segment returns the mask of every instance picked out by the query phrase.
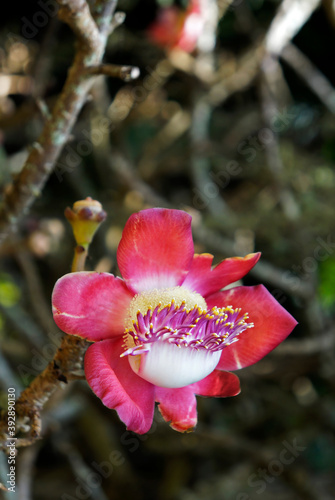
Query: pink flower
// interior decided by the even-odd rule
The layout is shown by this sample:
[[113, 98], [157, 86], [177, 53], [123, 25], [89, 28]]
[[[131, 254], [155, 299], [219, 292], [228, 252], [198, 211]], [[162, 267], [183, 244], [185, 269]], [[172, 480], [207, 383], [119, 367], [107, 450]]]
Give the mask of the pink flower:
[[52, 297], [54, 318], [58, 326], [66, 333], [76, 335], [94, 342], [87, 350], [85, 358], [85, 372], [89, 385], [107, 407], [115, 409], [130, 430], [141, 434], [147, 432], [152, 424], [155, 401], [159, 403], [160, 412], [173, 428], [179, 431], [191, 430], [197, 423], [196, 400], [195, 395], [225, 397], [237, 395], [240, 391], [239, 380], [236, 375], [227, 371], [239, 369], [257, 362], [287, 337], [296, 324], [295, 320], [273, 297], [263, 286], [241, 286], [221, 291], [224, 287], [242, 278], [258, 261], [260, 253], [250, 254], [245, 257], [228, 258], [212, 269], [212, 254], [194, 254], [190, 216], [182, 211], [156, 208], [142, 211], [132, 215], [126, 224], [117, 252], [118, 264], [124, 280], [107, 273], [81, 272], [68, 274], [57, 281]]
[[196, 48], [198, 39], [204, 30], [205, 22], [204, 15], [201, 9], [199, 0], [191, 0], [185, 11], [176, 6], [171, 6], [160, 9], [157, 18], [148, 30], [148, 36], [157, 44], [170, 49], [177, 48], [187, 52], [191, 52]]

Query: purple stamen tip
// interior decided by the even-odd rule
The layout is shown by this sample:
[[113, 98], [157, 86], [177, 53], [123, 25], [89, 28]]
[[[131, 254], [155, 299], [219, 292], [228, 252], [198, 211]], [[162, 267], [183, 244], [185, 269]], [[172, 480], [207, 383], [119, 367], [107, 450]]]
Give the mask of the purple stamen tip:
[[144, 314], [137, 312], [137, 322], [133, 322], [133, 327], [126, 332], [127, 338], [131, 337], [134, 345], [125, 350], [122, 356], [129, 355], [137, 355], [150, 351], [150, 345], [156, 342], [168, 342], [180, 347], [187, 347], [198, 350], [203, 349], [214, 352], [220, 350], [238, 340], [238, 336], [246, 330], [253, 327], [253, 323], [247, 323], [248, 314], [240, 315], [241, 310], [238, 308], [234, 309], [230, 306], [219, 308], [215, 307], [209, 311], [203, 311], [197, 307], [187, 311], [183, 302], [179, 307], [173, 301], [161, 309], [157, 306], [154, 310], [150, 309]]

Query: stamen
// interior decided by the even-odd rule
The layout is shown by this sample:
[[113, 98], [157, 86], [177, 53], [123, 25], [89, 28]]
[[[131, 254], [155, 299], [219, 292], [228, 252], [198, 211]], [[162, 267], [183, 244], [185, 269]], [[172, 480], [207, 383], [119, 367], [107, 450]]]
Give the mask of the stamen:
[[150, 351], [152, 345], [157, 342], [164, 342], [180, 347], [185, 347], [197, 350], [204, 350], [214, 353], [237, 341], [240, 334], [255, 325], [247, 322], [248, 316], [247, 312], [240, 317], [241, 308], [234, 309], [230, 306], [219, 308], [215, 307], [208, 311], [203, 310], [196, 305], [190, 309], [186, 309], [184, 300], [178, 305], [173, 299], [162, 307], [161, 302], [154, 309], [149, 308], [145, 314], [137, 310], [137, 321], [133, 321], [133, 327], [125, 330], [125, 350], [121, 356], [136, 356]]

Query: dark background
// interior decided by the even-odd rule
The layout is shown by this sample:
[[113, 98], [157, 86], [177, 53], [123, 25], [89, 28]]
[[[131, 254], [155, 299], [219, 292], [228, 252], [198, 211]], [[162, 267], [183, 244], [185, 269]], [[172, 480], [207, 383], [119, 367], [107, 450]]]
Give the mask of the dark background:
[[[160, 500], [333, 500], [335, 493], [334, 314], [335, 276], [334, 188], [335, 126], [334, 14], [328, 1], [319, 6], [291, 42], [298, 50], [290, 64], [284, 54], [273, 61], [273, 74], [266, 55], [257, 55], [281, 2], [268, 0], [235, 1], [219, 23], [215, 51], [175, 59], [146, 35], [161, 5], [154, 1], [123, 0], [117, 7], [127, 13], [126, 22], [111, 35], [104, 61], [139, 66], [142, 76], [129, 84], [116, 79], [98, 80], [73, 130], [73, 134], [43, 192], [21, 223], [15, 242], [3, 247], [0, 254], [0, 362], [1, 406], [6, 406], [7, 387], [23, 388], [50, 362], [61, 337], [51, 318], [50, 297], [55, 281], [70, 270], [74, 241], [63, 211], [77, 200], [90, 196], [100, 201], [109, 215], [93, 242], [86, 268], [117, 272], [116, 249], [124, 224], [131, 213], [150, 206], [166, 206], [186, 210], [193, 216], [196, 251], [214, 253], [216, 264], [225, 257], [262, 251], [261, 263], [243, 280], [246, 285], [264, 283], [299, 322], [289, 339], [258, 364], [240, 371], [242, 394], [224, 400], [198, 398], [199, 425], [194, 433], [182, 435], [174, 431], [156, 415], [152, 431], [144, 437], [127, 432], [114, 411], [106, 409], [84, 381], [72, 382], [49, 401], [43, 415], [43, 437], [35, 444], [18, 452], [17, 493], [3, 493], [7, 500], [67, 500], [74, 498]], [[37, 105], [39, 98], [51, 108], [63, 84], [74, 53], [74, 37], [70, 30], [50, 14], [46, 23], [35, 14], [43, 10], [40, 3], [30, 2], [19, 7], [15, 2], [8, 3], [0, 31], [0, 188], [3, 193], [22, 166], [28, 150], [43, 128], [43, 117]], [[227, 89], [227, 95], [214, 102], [206, 99], [220, 81]], [[215, 67], [216, 78], [209, 82], [201, 65], [207, 60]], [[0, 456], [0, 481], [6, 482], [6, 456]], [[307, 78], [298, 71], [299, 64], [311, 70]], [[18, 88], [7, 90], [5, 76]], [[321, 72], [315, 91], [310, 87]]]

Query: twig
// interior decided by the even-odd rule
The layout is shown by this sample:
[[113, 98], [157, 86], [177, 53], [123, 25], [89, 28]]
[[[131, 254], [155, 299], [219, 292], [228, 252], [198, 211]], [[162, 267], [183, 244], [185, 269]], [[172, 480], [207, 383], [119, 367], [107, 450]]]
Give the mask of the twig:
[[19, 391], [23, 388], [22, 387], [19, 381], [10, 366], [0, 349], [0, 386], [7, 387], [13, 387], [17, 390], [15, 391]]
[[124, 66], [109, 64], [102, 64], [100, 65], [94, 66], [87, 68], [87, 73], [91, 75], [106, 75], [111, 77], [118, 78], [124, 81], [128, 82], [133, 80], [139, 77], [140, 73], [140, 69], [135, 66]]
[[[257, 264], [257, 266], [249, 272], [262, 282], [262, 280], [293, 296], [299, 297], [305, 300], [310, 300], [315, 294], [313, 283], [300, 279], [291, 272], [287, 270], [278, 268], [263, 260]], [[110, 154], [108, 158], [110, 169], [132, 190], [139, 191], [142, 195], [145, 201], [151, 204], [169, 208], [170, 206], [169, 202], [156, 193], [148, 184], [141, 179], [136, 171], [130, 163], [120, 154], [114, 151], [112, 160]], [[236, 255], [235, 245], [233, 241], [218, 234], [212, 230], [201, 225], [194, 225], [193, 230], [195, 237], [197, 241], [203, 243], [208, 250], [228, 256]]]
[[[258, 262], [257, 266], [250, 271], [250, 274], [254, 276], [262, 282], [265, 282], [279, 288], [282, 291], [294, 296], [300, 297], [305, 300], [310, 299], [314, 294], [314, 287], [307, 281], [296, 279], [295, 275], [289, 271], [278, 268], [262, 260], [261, 262]], [[236, 254], [235, 246], [232, 241], [203, 226], [195, 226], [193, 231], [197, 240], [204, 244], [208, 250], [220, 253], [228, 256]]]
[[304, 81], [307, 86], [315, 93], [323, 104], [335, 115], [335, 90], [329, 81], [309, 59], [293, 44], [288, 44], [282, 52], [281, 56], [298, 74]]
[[[17, 439], [17, 446], [25, 446], [30, 444], [36, 440], [40, 435], [41, 429], [41, 423], [40, 412], [46, 402], [50, 397], [62, 384], [78, 377], [78, 372], [82, 370], [82, 363], [83, 355], [86, 350], [88, 343], [84, 340], [75, 337], [65, 336], [54, 358], [40, 375], [36, 377], [30, 385], [21, 394], [16, 403], [17, 423], [17, 433], [21, 430], [26, 430], [27, 420], [27, 416], [30, 421], [30, 436], [26, 439]], [[6, 412], [1, 412], [0, 431], [1, 441], [5, 442], [6, 438], [7, 425]]]
[[25, 277], [29, 293], [31, 304], [35, 314], [44, 330], [48, 332], [55, 329], [55, 325], [52, 318], [50, 306], [45, 297], [45, 296], [36, 265], [29, 252], [19, 246], [18, 242], [15, 242], [13, 246], [14, 254]]
[[[66, 383], [70, 380], [75, 380], [82, 377], [83, 356], [88, 344], [85, 340], [65, 335], [60, 346], [52, 360], [41, 374], [36, 377], [32, 382], [22, 393], [16, 403], [17, 424], [16, 431], [26, 430], [28, 417], [30, 428], [30, 438], [22, 440], [18, 439], [15, 445], [22, 446], [30, 444], [41, 435], [41, 420], [40, 413], [46, 402], [62, 383]], [[89, 247], [95, 233], [107, 215], [98, 201], [88, 197], [84, 200], [80, 200], [75, 203], [72, 210], [68, 207], [65, 211], [65, 215], [72, 226], [73, 232], [77, 245], [73, 262], [72, 271], [76, 272], [84, 270], [85, 262]], [[7, 434], [7, 414], [4, 410], [1, 415], [0, 428], [0, 435], [5, 442]], [[80, 255], [78, 259], [78, 248], [80, 248]]]
[[50, 119], [51, 115], [50, 116], [50, 111], [46, 103], [43, 99], [39, 98], [36, 99], [36, 104], [38, 109], [40, 112], [43, 119], [43, 120], [47, 120]]
[[213, 85], [208, 94], [207, 99], [212, 106], [219, 106], [231, 95], [236, 92], [243, 90], [249, 86], [257, 75], [258, 74], [260, 65], [263, 57], [264, 51], [263, 42], [259, 42], [254, 46], [248, 52], [237, 61], [237, 69], [229, 76], [220, 81], [214, 85]]
[[[107, 38], [107, 34], [99, 31], [98, 24], [106, 32], [115, 8], [115, 1], [99, 1], [99, 12], [103, 19], [98, 17], [97, 25], [85, 0], [57, 0], [60, 6], [59, 17], [69, 25], [77, 36], [77, 52], [61, 95], [56, 103], [51, 117], [47, 122], [39, 139], [35, 144], [21, 173], [8, 191], [0, 211], [0, 227], [2, 231], [2, 240], [4, 240], [12, 226], [16, 225], [20, 215], [28, 209], [44, 185], [68, 137], [80, 110], [85, 102], [87, 94], [94, 80], [87, 77], [87, 68], [100, 64], [104, 51]], [[82, 371], [82, 359], [88, 343], [84, 340], [69, 336], [65, 336], [54, 358], [45, 369], [22, 393], [16, 403], [17, 424], [16, 431], [27, 430], [27, 418], [30, 425], [30, 436], [26, 439], [17, 439], [16, 446], [29, 445], [41, 434], [41, 420], [40, 413], [45, 403], [61, 384], [78, 377], [78, 371]], [[2, 441], [6, 443], [7, 414], [4, 410], [1, 414], [0, 433]]]
[[223, 17], [226, 12], [230, 7], [234, 0], [217, 0], [217, 3], [219, 11], [219, 19]]
[[34, 80], [34, 86], [32, 96], [34, 98], [40, 99], [44, 96], [46, 88], [50, 80], [50, 72], [52, 65], [52, 59], [49, 55], [50, 51], [52, 52], [53, 47], [56, 41], [55, 36], [61, 24], [57, 18], [52, 18], [39, 48], [37, 56], [31, 68], [31, 74]]
[[265, 42], [266, 50], [271, 54], [276, 55], [280, 55], [283, 49], [295, 36], [320, 4], [320, 0], [284, 0], [281, 4], [268, 30]]
[[[64, 438], [60, 440], [55, 440], [54, 446], [55, 446], [57, 450], [65, 456], [69, 462], [73, 472], [78, 479], [85, 481], [88, 476], [94, 472], [85, 462], [81, 454], [73, 444], [69, 440]], [[100, 485], [101, 484], [95, 484], [91, 492], [91, 498], [95, 500], [108, 500], [108, 499]]]
[[51, 117], [46, 123], [40, 137], [33, 145], [31, 151], [21, 172], [7, 191], [0, 209], [0, 244], [5, 240], [10, 230], [16, 226], [22, 214], [26, 213], [34, 201], [40, 194], [48, 178], [51, 173], [64, 145], [68, 140], [71, 130], [86, 99], [95, 78], [87, 76], [87, 67], [99, 65], [103, 56], [107, 39], [106, 26], [110, 24], [111, 17], [115, 7], [115, 1], [99, 2], [100, 11], [104, 11], [104, 19], [99, 21], [105, 30], [100, 32], [85, 0], [58, 0], [60, 7], [58, 16], [71, 27], [77, 38], [77, 49], [74, 60], [61, 94], [55, 105]]
[[[96, 52], [101, 54], [104, 48], [101, 44], [100, 39], [100, 34], [98, 26], [91, 14], [88, 4], [85, 0], [56, 0], [60, 6], [58, 15], [61, 20], [68, 24], [76, 36], [78, 41], [86, 47], [87, 54], [84, 54], [84, 59], [96, 58]], [[116, 1], [103, 1], [99, 3], [102, 9], [113, 3], [115, 8]], [[79, 48], [78, 52], [80, 52], [84, 49]]]
[[[34, 120], [41, 113], [44, 120], [47, 114], [50, 118], [49, 108], [53, 106], [55, 99], [53, 95], [51, 98], [49, 98], [42, 104], [43, 110], [41, 108], [39, 102], [29, 101], [23, 104], [13, 112], [13, 114], [0, 117], [0, 128], [5, 131], [15, 129], [16, 133], [20, 134], [27, 122]], [[45, 113], [46, 109], [45, 108], [49, 109], [47, 113]]]
[[[18, 304], [14, 305], [10, 307], [5, 307], [0, 304], [0, 311], [9, 323], [13, 325], [16, 331], [26, 339], [34, 346], [39, 347], [45, 340], [45, 336], [39, 326], [29, 314]], [[8, 344], [5, 344], [3, 348], [4, 352]]]
[[[94, 6], [95, 16], [95, 22], [98, 27], [100, 32], [106, 35], [110, 33], [111, 25], [113, 28], [123, 23], [125, 17], [122, 12], [124, 18], [120, 19], [120, 13], [117, 13], [113, 16], [117, 3], [117, 0], [108, 0], [110, 1], [102, 0], [96, 0]], [[119, 24], [114, 24], [117, 22]]]
[[[273, 182], [277, 197], [287, 218], [294, 221], [299, 215], [299, 208], [288, 185], [285, 182], [283, 175], [283, 167], [277, 134], [272, 131], [272, 141], [265, 144], [265, 152], [266, 162], [273, 178]], [[259, 91], [260, 89], [260, 103], [264, 122], [268, 129], [271, 130], [271, 124], [277, 110], [277, 105], [275, 98], [272, 94], [267, 75], [269, 65], [271, 67], [272, 63], [278, 64], [276, 59], [272, 56], [266, 53], [261, 66]]]
[[109, 164], [109, 168], [132, 190], [140, 192], [146, 201], [154, 206], [159, 206], [169, 208], [170, 204], [153, 190], [145, 181], [143, 181], [136, 170], [126, 158], [118, 152], [113, 151], [113, 158], [109, 155], [107, 159]]
[[235, 219], [235, 215], [230, 209], [220, 195], [218, 186], [214, 183], [209, 174], [211, 165], [208, 156], [208, 152], [205, 148], [209, 145], [209, 131], [211, 118], [213, 109], [211, 105], [207, 102], [206, 98], [195, 99], [192, 118], [191, 133], [191, 159], [192, 179], [196, 188], [196, 196], [201, 198], [201, 202], [209, 211], [214, 216], [220, 215], [226, 217], [232, 224]]
[[167, 122], [149, 142], [145, 148], [142, 156], [138, 162], [138, 169], [142, 174], [143, 177], [148, 178], [152, 176], [157, 167], [158, 162], [157, 159], [164, 150], [170, 147], [189, 130], [191, 123], [191, 117], [188, 111], [180, 109], [175, 112]]
[[[310, 300], [314, 295], [314, 289], [313, 284], [308, 281], [300, 279], [288, 270], [278, 268], [263, 260], [254, 268], [249, 272], [261, 281], [264, 281], [282, 290], [290, 295], [300, 297], [305, 300]], [[132, 190], [138, 191], [142, 194], [145, 201], [151, 204], [169, 208], [170, 205], [168, 201], [160, 196], [146, 183], [141, 179], [136, 171], [132, 166], [121, 154], [113, 152], [113, 159], [109, 158], [109, 165], [112, 171]], [[236, 255], [236, 249], [233, 241], [218, 234], [210, 229], [203, 226], [194, 225], [193, 230], [196, 240], [204, 244], [208, 250], [228, 256]]]
[[274, 352], [275, 355], [285, 355], [303, 356], [317, 354], [330, 350], [334, 347], [335, 343], [335, 329], [331, 329], [324, 333], [318, 335], [314, 338], [307, 339], [293, 340], [288, 340], [284, 342], [277, 347]]
[[110, 33], [114, 31], [114, 29], [121, 25], [122, 25], [125, 20], [126, 16], [127, 15], [123, 12], [117, 11], [113, 17], [109, 30]]
[[34, 470], [35, 463], [40, 447], [39, 443], [35, 443], [35, 445], [29, 448], [26, 448], [20, 455], [18, 471], [18, 488], [19, 500], [33, 500], [32, 491], [32, 482]]

